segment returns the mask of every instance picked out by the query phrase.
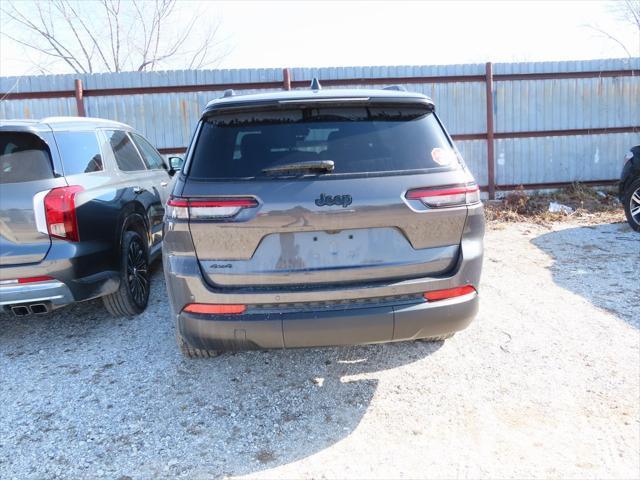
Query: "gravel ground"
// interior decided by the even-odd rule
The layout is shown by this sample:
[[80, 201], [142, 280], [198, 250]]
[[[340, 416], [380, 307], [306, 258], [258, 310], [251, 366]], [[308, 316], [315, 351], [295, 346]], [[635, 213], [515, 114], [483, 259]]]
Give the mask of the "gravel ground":
[[144, 315], [132, 320], [108, 318], [99, 301], [72, 306], [48, 316], [19, 319], [0, 314], [0, 478], [214, 478], [228, 476], [342, 478], [456, 477], [515, 478], [635, 478], [640, 477], [640, 237], [623, 224], [586, 225], [569, 222], [548, 227], [519, 223], [488, 231], [481, 313], [472, 326], [444, 343], [402, 343], [361, 347], [238, 353], [200, 361], [183, 360], [176, 347], [159, 265], [154, 275], [150, 307]]

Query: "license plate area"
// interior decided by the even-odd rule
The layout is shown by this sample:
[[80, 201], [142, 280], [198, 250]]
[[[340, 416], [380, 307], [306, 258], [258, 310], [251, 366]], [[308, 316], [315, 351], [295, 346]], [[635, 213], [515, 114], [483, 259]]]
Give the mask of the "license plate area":
[[[286, 234], [280, 234], [281, 249], [276, 264], [276, 269], [282, 268], [286, 269], [300, 267], [313, 269], [343, 267], [352, 267], [365, 264], [370, 265], [381, 264], [385, 262], [385, 243], [391, 240], [394, 235], [386, 229], [359, 229], [357, 230], [345, 230], [333, 232], [320, 231], [316, 232], [305, 232]], [[394, 238], [394, 243], [403, 239]]]

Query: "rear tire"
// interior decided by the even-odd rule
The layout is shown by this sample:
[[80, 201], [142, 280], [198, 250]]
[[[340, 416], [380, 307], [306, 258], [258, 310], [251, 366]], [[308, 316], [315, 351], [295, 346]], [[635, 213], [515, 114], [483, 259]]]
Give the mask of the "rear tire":
[[199, 349], [191, 346], [176, 329], [176, 337], [177, 343], [180, 349], [182, 354], [186, 357], [190, 359], [212, 358], [221, 354], [221, 352], [214, 350]]
[[[640, 208], [640, 178], [638, 178], [627, 187], [624, 197], [624, 208], [627, 221], [633, 230], [640, 232], [640, 211], [636, 210]], [[635, 215], [631, 212], [635, 210]]]
[[148, 304], [150, 285], [148, 252], [145, 243], [138, 233], [131, 231], [125, 231], [121, 245], [120, 260], [121, 268], [119, 289], [114, 293], [103, 297], [103, 302], [107, 310], [113, 315], [119, 317], [132, 317], [143, 312]]
[[438, 342], [443, 341], [450, 338], [454, 336], [455, 333], [450, 333], [442, 335], [429, 337], [428, 337], [420, 339], [420, 341], [427, 342]]

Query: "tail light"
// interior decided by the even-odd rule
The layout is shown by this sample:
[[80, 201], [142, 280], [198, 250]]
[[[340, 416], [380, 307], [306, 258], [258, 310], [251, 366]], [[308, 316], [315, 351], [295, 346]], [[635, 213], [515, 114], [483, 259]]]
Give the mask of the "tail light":
[[428, 207], [437, 208], [459, 206], [476, 204], [480, 202], [480, 190], [476, 184], [467, 185], [443, 188], [419, 189], [408, 191], [405, 197], [409, 200], [419, 200]]
[[48, 233], [53, 237], [75, 242], [79, 242], [79, 235], [76, 210], [75, 198], [78, 192], [84, 191], [81, 186], [69, 186], [51, 189], [44, 197], [44, 206], [47, 229]]
[[424, 298], [429, 301], [435, 301], [453, 298], [475, 293], [476, 289], [470, 285], [466, 285], [466, 286], [451, 288], [450, 289], [436, 290], [424, 293]]
[[240, 197], [238, 198], [227, 198], [200, 200], [191, 199], [173, 198], [169, 199], [166, 210], [168, 218], [179, 219], [222, 219], [233, 218], [242, 210], [248, 208], [254, 208], [258, 206], [258, 202], [252, 197]]
[[190, 304], [185, 307], [183, 311], [190, 313], [207, 314], [240, 314], [245, 312], [247, 307], [243, 304]]

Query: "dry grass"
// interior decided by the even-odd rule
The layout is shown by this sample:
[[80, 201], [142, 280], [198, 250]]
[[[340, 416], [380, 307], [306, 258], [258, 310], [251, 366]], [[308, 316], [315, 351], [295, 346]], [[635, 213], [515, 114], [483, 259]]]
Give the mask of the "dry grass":
[[[508, 194], [501, 200], [486, 202], [485, 207], [486, 218], [490, 224], [498, 224], [506, 222], [531, 222], [541, 224], [548, 224], [565, 220], [579, 218], [587, 220], [615, 222], [625, 220], [622, 207], [615, 193], [586, 186], [579, 183], [575, 183], [569, 187], [552, 193], [540, 194], [529, 194], [522, 187]], [[574, 211], [570, 214], [560, 212], [556, 213], [549, 212], [549, 202], [555, 202], [571, 207]]]

